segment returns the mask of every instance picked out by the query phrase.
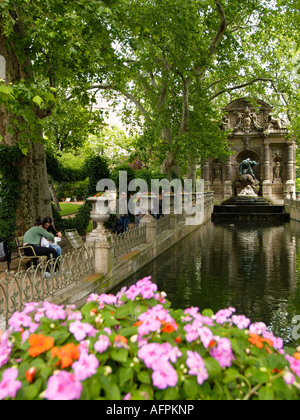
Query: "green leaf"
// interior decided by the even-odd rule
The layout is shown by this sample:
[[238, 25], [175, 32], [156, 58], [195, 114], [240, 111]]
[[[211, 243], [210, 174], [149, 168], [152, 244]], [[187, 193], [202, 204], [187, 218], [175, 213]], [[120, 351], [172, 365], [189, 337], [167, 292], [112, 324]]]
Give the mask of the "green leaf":
[[44, 102], [44, 100], [39, 96], [35, 96], [32, 100], [37, 106], [41, 107], [41, 106]]
[[195, 378], [187, 378], [184, 382], [184, 390], [187, 396], [187, 398], [191, 399], [195, 399], [198, 391], [199, 386]]
[[14, 91], [12, 87], [8, 85], [0, 85], [0, 95], [4, 95], [5, 96], [9, 98], [7, 99], [14, 99]]
[[113, 384], [110, 388], [109, 392], [107, 396], [107, 399], [112, 400], [120, 400], [121, 398], [121, 396], [119, 388], [116, 384]]
[[210, 309], [205, 309], [202, 313], [203, 316], [209, 317], [211, 318], [214, 314], [214, 312]]
[[64, 344], [71, 335], [67, 330], [64, 330], [60, 331], [54, 331], [51, 335], [55, 341], [55, 343], [56, 345], [60, 345]]
[[130, 368], [121, 368], [119, 371], [119, 376], [120, 386], [122, 386], [132, 379], [133, 374], [133, 370], [129, 367]]
[[125, 349], [114, 349], [111, 351], [111, 355], [112, 359], [118, 362], [126, 362], [128, 358], [128, 351]]
[[218, 361], [211, 357], [209, 357], [204, 359], [205, 365], [208, 372], [209, 376], [210, 379], [214, 379], [222, 375], [222, 370]]
[[116, 319], [120, 319], [125, 318], [128, 316], [129, 312], [129, 306], [125, 304], [126, 305], [123, 305], [116, 310], [114, 315]]
[[269, 401], [274, 399], [274, 392], [271, 384], [267, 384], [267, 385], [262, 387], [259, 392], [259, 399], [265, 401]]
[[140, 371], [137, 376], [138, 376], [138, 379], [141, 383], [149, 385], [152, 383], [151, 380], [151, 376], [149, 371]]

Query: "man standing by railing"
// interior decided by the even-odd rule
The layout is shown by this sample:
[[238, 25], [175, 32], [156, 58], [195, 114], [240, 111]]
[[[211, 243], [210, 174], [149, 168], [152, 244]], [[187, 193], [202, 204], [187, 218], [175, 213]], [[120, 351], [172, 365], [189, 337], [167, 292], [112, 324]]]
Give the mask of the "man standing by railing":
[[128, 230], [129, 222], [130, 221], [129, 216], [127, 199], [127, 195], [126, 192], [121, 192], [119, 200], [117, 202], [117, 217], [122, 225], [125, 233]]

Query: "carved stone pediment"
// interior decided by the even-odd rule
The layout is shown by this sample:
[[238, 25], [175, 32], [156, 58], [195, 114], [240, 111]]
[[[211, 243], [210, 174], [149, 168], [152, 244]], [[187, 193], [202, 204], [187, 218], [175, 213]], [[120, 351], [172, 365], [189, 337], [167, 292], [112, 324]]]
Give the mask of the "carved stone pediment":
[[[244, 98], [232, 102], [225, 108], [226, 114], [223, 118], [222, 123], [222, 128], [225, 130], [231, 130], [236, 134], [246, 135], [260, 132], [267, 136], [271, 133], [286, 130], [286, 124], [282, 119], [272, 117], [272, 107], [263, 101], [257, 100], [255, 106], [252, 105], [249, 100]], [[248, 139], [247, 135], [245, 139]], [[245, 145], [246, 149], [247, 145]]]

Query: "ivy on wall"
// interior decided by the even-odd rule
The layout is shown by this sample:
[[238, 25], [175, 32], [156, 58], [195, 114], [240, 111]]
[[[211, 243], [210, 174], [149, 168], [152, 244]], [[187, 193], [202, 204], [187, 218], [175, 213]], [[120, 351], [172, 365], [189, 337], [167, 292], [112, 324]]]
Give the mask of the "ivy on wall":
[[22, 191], [22, 183], [21, 172], [18, 165], [22, 158], [22, 153], [18, 147], [8, 147], [0, 144], [0, 240], [8, 240], [14, 237], [16, 222], [16, 214], [19, 201]]

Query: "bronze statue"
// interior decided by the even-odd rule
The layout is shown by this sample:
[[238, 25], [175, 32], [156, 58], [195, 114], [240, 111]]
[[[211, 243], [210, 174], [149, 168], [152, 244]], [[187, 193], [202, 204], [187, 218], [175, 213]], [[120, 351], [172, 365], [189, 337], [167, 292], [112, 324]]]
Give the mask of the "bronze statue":
[[241, 163], [239, 167], [240, 175], [245, 175], [249, 174], [250, 175], [257, 181], [257, 179], [254, 174], [253, 169], [254, 167], [259, 165], [260, 164], [255, 161], [251, 161], [251, 160], [252, 159], [248, 158], [241, 162]]

